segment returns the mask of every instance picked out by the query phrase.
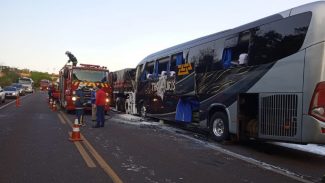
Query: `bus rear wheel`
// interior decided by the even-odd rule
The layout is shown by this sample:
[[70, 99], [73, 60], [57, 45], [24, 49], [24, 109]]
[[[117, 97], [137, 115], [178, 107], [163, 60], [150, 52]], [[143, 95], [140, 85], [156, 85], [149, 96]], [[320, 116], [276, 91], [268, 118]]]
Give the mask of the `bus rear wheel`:
[[225, 140], [229, 139], [229, 134], [228, 119], [224, 112], [216, 112], [211, 116], [210, 121], [210, 132], [212, 136], [213, 139], [218, 142], [221, 142]]
[[142, 118], [146, 118], [146, 107], [142, 104], [140, 108], [140, 115]]

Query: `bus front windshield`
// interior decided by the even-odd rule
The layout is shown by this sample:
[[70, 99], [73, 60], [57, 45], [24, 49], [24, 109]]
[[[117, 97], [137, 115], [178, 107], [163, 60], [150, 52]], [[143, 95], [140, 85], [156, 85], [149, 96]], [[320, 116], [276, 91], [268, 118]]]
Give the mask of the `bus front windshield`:
[[80, 81], [97, 82], [103, 82], [107, 81], [106, 76], [106, 71], [102, 71], [84, 70], [77, 70], [75, 69], [74, 68], [72, 77], [74, 81]]

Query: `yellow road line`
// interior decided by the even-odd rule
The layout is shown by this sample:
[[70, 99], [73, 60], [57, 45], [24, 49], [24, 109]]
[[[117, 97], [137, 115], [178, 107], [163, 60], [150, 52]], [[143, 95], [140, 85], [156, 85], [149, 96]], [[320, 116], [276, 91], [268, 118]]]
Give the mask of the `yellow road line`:
[[89, 151], [93, 156], [104, 171], [110, 176], [114, 183], [123, 183], [123, 182], [118, 176], [115, 172], [106, 162], [98, 153], [94, 148], [82, 134], [81, 135], [82, 140], [83, 138], [83, 142], [86, 146]]
[[[81, 144], [80, 142], [74, 142], [74, 143], [76, 146], [81, 155], [86, 163], [88, 167], [93, 168], [97, 167], [96, 166], [94, 162], [88, 154], [84, 148]], [[70, 136], [70, 133], [69, 134]]]
[[[82, 143], [83, 142], [88, 150], [96, 160], [100, 166], [104, 171], [107, 175], [108, 174], [113, 181], [115, 183], [123, 183], [123, 182], [115, 172], [106, 162], [99, 154], [95, 149], [83, 135], [81, 133], [81, 138], [83, 139]], [[66, 115], [62, 112], [61, 113], [63, 118], [66, 120], [67, 124], [69, 124], [72, 128], [72, 124], [71, 122]]]
[[63, 112], [60, 112], [62, 116], [65, 120], [68, 125], [72, 127], [72, 123], [69, 123], [70, 121], [67, 117]]
[[[84, 148], [80, 143], [81, 142], [76, 142], [73, 144], [75, 144], [82, 157], [86, 163], [88, 167], [93, 168], [97, 167], [96, 166], [94, 162], [88, 154]], [[58, 114], [58, 118], [59, 116], [60, 121], [63, 125], [67, 124], [67, 123], [66, 119], [62, 119], [64, 118], [62, 114]], [[71, 132], [69, 132], [69, 136], [71, 136]]]
[[66, 122], [63, 118], [61, 114], [58, 114], [58, 116], [60, 120], [60, 121], [64, 126], [66, 123]]

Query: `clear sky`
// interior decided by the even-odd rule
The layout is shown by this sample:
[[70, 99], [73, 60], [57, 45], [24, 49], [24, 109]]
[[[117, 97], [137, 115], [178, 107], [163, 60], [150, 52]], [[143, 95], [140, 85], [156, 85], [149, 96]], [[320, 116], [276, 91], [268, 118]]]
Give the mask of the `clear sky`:
[[315, 1], [311, 0], [247, 0], [243, 1], [235, 0], [162, 0], [158, 1], [152, 0], [51, 0], [0, 0], [0, 65], [6, 65], [22, 69], [25, 68], [38, 71], [57, 72], [67, 62], [68, 58], [64, 53], [69, 50], [74, 54], [80, 63], [94, 64], [106, 66], [112, 71], [136, 66], [138, 62], [151, 53], [203, 36], [239, 26], [246, 23], [307, 3]]

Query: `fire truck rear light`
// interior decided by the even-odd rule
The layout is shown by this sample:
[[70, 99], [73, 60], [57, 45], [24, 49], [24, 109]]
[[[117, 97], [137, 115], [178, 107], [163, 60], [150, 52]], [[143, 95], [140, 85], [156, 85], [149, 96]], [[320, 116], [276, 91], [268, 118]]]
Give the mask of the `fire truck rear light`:
[[321, 133], [325, 134], [323, 133], [325, 133], [325, 128], [321, 128]]

